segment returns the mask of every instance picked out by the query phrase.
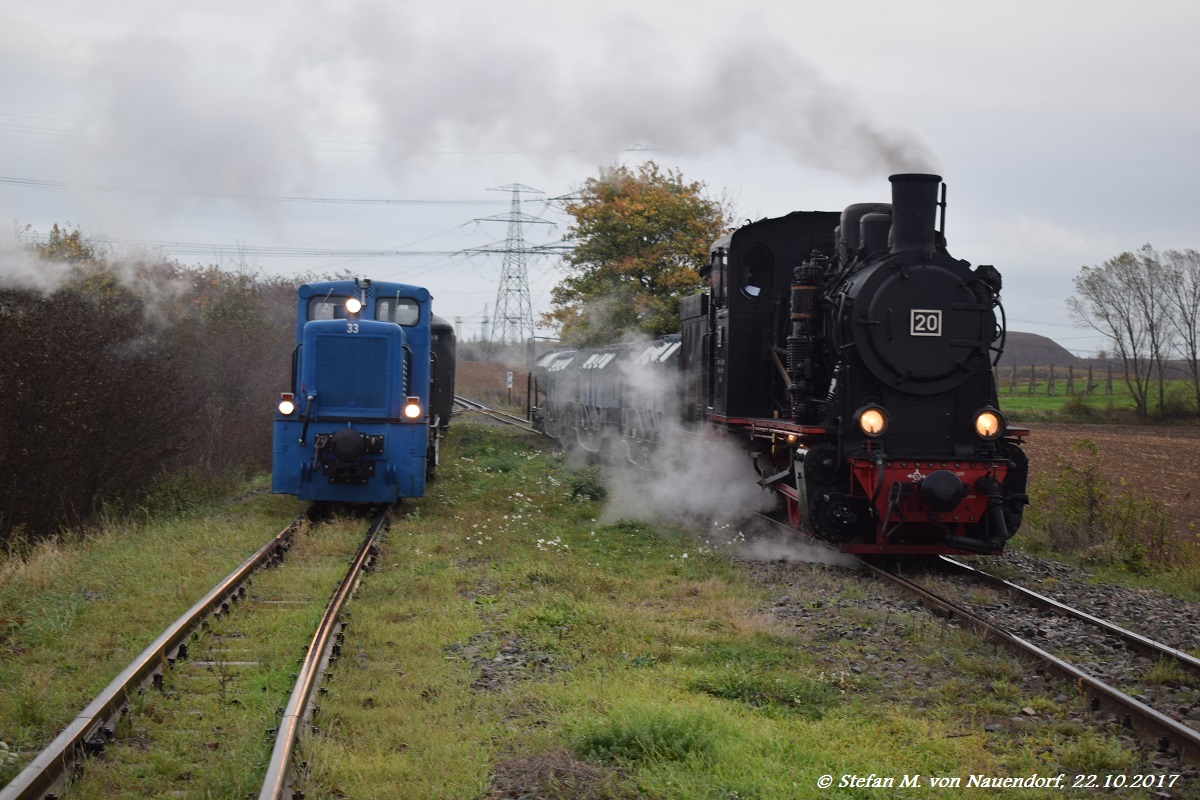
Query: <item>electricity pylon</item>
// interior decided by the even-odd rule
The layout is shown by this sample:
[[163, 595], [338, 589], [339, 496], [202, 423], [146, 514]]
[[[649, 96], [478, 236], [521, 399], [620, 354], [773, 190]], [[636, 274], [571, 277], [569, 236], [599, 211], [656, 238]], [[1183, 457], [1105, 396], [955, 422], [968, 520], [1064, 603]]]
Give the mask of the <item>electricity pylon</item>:
[[508, 221], [508, 234], [502, 250], [494, 247], [472, 248], [467, 252], [503, 252], [504, 257], [491, 326], [489, 341], [501, 344], [523, 343], [534, 335], [535, 331], [525, 258], [526, 254], [544, 252], [544, 248], [528, 248], [524, 242], [523, 229], [524, 224], [554, 224], [548, 220], [522, 213], [520, 207], [522, 193], [543, 194], [539, 191], [520, 184], [510, 184], [489, 191], [512, 191], [512, 205], [509, 213], [480, 219], [476, 221]]

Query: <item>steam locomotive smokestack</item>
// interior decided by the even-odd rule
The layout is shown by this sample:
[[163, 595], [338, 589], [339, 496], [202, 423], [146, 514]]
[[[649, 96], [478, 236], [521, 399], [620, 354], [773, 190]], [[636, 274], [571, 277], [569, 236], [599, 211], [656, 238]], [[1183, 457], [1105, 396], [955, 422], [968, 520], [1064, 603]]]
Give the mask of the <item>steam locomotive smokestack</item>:
[[926, 174], [897, 174], [889, 177], [892, 184], [892, 220], [891, 253], [914, 250], [931, 253], [935, 250], [935, 229], [937, 206], [937, 193], [941, 176]]

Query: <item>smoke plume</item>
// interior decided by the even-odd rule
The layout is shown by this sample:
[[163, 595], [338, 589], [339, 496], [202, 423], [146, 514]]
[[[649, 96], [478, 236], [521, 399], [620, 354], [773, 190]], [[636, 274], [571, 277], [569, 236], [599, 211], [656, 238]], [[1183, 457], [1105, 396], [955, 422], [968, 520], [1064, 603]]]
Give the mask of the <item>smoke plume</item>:
[[664, 521], [683, 526], [695, 533], [703, 544], [753, 560], [795, 560], [809, 562], [841, 563], [841, 555], [825, 547], [809, 542], [804, 534], [782, 528], [757, 515], [777, 510], [779, 496], [760, 486], [746, 441], [738, 437], [717, 438], [705, 435], [699, 427], [688, 429], [678, 421], [679, 372], [657, 358], [671, 353], [671, 339], [626, 344], [630, 354], [614, 363], [624, 385], [626, 427], [644, 431], [657, 427], [658, 446], [644, 448], [623, 442], [606, 449], [609, 496], [602, 515], [605, 521], [624, 519]]
[[[936, 169], [936, 162], [921, 134], [881, 122], [850, 87], [838, 84], [802, 56], [794, 44], [761, 27], [731, 20], [713, 28], [710, 38], [681, 48], [667, 31], [638, 20], [605, 18], [597, 11], [561, 12], [562, 20], [580, 26], [553, 41], [535, 37], [495, 4], [467, 3], [454, 14], [421, 4], [306, 2], [303, 13], [283, 20], [277, 14], [214, 40], [167, 32], [184, 26], [186, 9], [160, 12], [177, 24], [130, 31], [90, 51], [82, 89], [89, 114], [74, 138], [75, 183], [166, 191], [263, 194], [300, 191], [312, 180], [318, 152], [332, 147], [377, 148], [384, 164], [397, 176], [423, 168], [431, 151], [520, 152], [589, 164], [636, 144], [653, 147], [668, 157], [707, 157], [740, 146], [768, 146], [796, 163], [857, 177]], [[171, 210], [189, 200], [164, 195], [152, 210]]]
[[176, 264], [167, 260], [162, 254], [137, 245], [125, 246], [118, 250], [83, 237], [86, 244], [94, 249], [94, 257], [76, 262], [42, 256], [31, 243], [32, 234], [14, 229], [0, 229], [0, 289], [21, 290], [48, 297], [89, 272], [101, 272], [110, 277], [141, 300], [144, 320], [158, 328], [164, 328], [171, 323], [170, 315], [177, 312], [176, 306], [193, 288]]
[[381, 116], [388, 157], [402, 161], [424, 148], [447, 143], [553, 151], [571, 150], [613, 152], [637, 141], [677, 156], [709, 155], [747, 141], [748, 135], [770, 143], [798, 163], [854, 176], [935, 170], [936, 162], [920, 135], [876, 121], [849, 87], [837, 85], [801, 56], [792, 45], [764, 30], [740, 31], [721, 27], [721, 38], [683, 53], [663, 48], [663, 32], [626, 22], [589, 31], [599, 42], [564, 58], [542, 43], [497, 34], [490, 29], [436, 30], [396, 48], [395, 43], [406, 27], [403, 17], [352, 22], [354, 52]]

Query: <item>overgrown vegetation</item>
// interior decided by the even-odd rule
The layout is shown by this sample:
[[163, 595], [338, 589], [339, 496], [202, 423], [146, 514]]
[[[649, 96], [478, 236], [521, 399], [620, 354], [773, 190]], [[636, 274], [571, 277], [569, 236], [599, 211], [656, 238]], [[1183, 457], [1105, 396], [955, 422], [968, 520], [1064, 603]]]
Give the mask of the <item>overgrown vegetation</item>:
[[[1069, 705], [1021, 690], [1020, 669], [968, 634], [949, 634], [920, 611], [921, 625], [858, 614], [846, 603], [847, 626], [872, 635], [826, 642], [776, 624], [759, 609], [764, 599], [725, 555], [677, 530], [631, 521], [600, 522], [600, 477], [552, 452], [533, 449], [514, 432], [458, 424], [446, 446], [440, 479], [418, 510], [392, 528], [379, 572], [362, 588], [346, 648], [357, 655], [339, 671], [307, 751], [312, 773], [305, 793], [320, 796], [795, 798], [820, 795], [816, 781], [820, 774], [1045, 770], [1078, 741], [1110, 768], [1130, 763], [1129, 754], [1077, 726], [1024, 731], [1016, 742], [986, 734], [981, 718], [1009, 719], [1031, 705], [1047, 716], [1068, 718]], [[873, 638], [895, 627], [910, 644], [904, 671], [958, 666], [964, 675], [956, 692], [883, 698], [872, 679], [845, 665], [889, 656]], [[1001, 688], [980, 692], [979, 675]], [[923, 796], [961, 796], [922, 787]]]
[[[170, 623], [302, 510], [294, 499], [263, 494], [264, 480], [238, 487], [245, 500], [198, 506], [196, 515], [106, 521], [68, 538], [41, 541], [19, 557], [0, 555], [0, 701], [0, 740], [20, 757], [0, 764], [0, 786], [5, 784]], [[117, 752], [146, 753], [150, 742], [156, 747], [154, 765], [136, 781], [126, 775], [123, 793], [106, 784], [96, 771], [90, 772], [93, 790], [75, 792], [72, 797], [134, 796], [132, 790], [155, 795], [191, 785], [195, 796], [242, 797], [249, 788], [234, 793], [229, 787], [255, 775], [263, 756], [263, 730], [274, 722], [274, 712], [288, 688], [296, 650], [306, 642], [305, 621], [281, 623], [296, 640], [274, 648], [269, 641], [242, 640], [251, 652], [222, 656], [235, 662], [261, 658], [273, 676], [241, 692], [223, 682], [231, 670], [204, 672], [203, 666], [168, 674], [168, 692], [141, 697], [118, 729]], [[193, 693], [179, 694], [173, 682], [185, 671], [207, 674], [215, 697], [201, 702]], [[249, 706], [262, 715], [250, 724], [249, 755], [235, 755], [232, 719]], [[294, 549], [297, 564], [327, 544], [302, 535]], [[160, 734], [167, 714], [181, 715], [178, 738], [168, 743]], [[219, 642], [211, 637], [193, 647], [193, 659], [207, 660], [209, 646]], [[271, 574], [257, 580], [254, 593], [271, 592]], [[216, 624], [209, 633], [230, 633], [230, 625]], [[206, 776], [193, 763], [212, 760]], [[186, 772], [194, 775], [194, 783], [177, 780]], [[224, 707], [219, 700], [222, 686], [226, 689]], [[345, 553], [330, 562], [339, 567]], [[219, 749], [205, 747], [220, 738]], [[289, 610], [307, 612], [302, 604]]]
[[0, 257], [23, 260], [45, 280], [41, 288], [0, 287], [0, 475], [0, 550], [11, 551], [94, 519], [99, 513], [186, 507], [199, 489], [218, 492], [269, 463], [271, 430], [267, 420], [273, 395], [286, 385], [294, 332], [294, 282], [151, 259], [114, 259], [77, 231], [54, 227], [46, 241]]
[[[713, 543], [667, 527], [629, 521], [600, 522], [602, 505], [576, 490], [602, 486], [600, 477], [538, 446], [517, 431], [458, 419], [443, 450], [440, 476], [425, 499], [405, 504], [353, 606], [347, 636], [303, 756], [311, 771], [298, 788], [310, 797], [625, 798], [788, 798], [823, 796], [816, 781], [824, 774], [1016, 775], [1060, 771], [1128, 771], [1140, 765], [1136, 754], [1077, 720], [1081, 709], [1050, 681], [1025, 682], [1022, 665], [982, 641], [908, 605], [870, 612], [862, 602], [873, 586], [842, 570], [810, 565], [810, 612], [776, 620], [761, 589]], [[0, 738], [25, 762], [147, 638], [239, 560], [298, 504], [288, 498], [258, 497], [220, 509], [216, 519], [147, 523], [99, 531], [79, 541], [44, 542], [33, 556], [0, 565], [0, 678], [10, 689], [0, 697]], [[328, 591], [321, 577], [298, 586], [283, 579], [286, 570], [318, 561], [353, 542], [349, 526], [308, 531], [283, 569], [255, 581], [255, 595], [309, 603], [281, 606], [292, 632], [261, 630], [240, 603], [194, 649], [196, 663], [176, 671], [165, 694], [149, 694], [85, 777], [88, 796], [116, 796], [131, 789], [162, 795], [239, 797], [253, 791], [269, 741], [262, 735], [296, 656]], [[962, 791], [921, 784], [920, 797], [962, 797]], [[116, 581], [117, 566], [133, 562], [137, 580]], [[841, 797], [876, 797], [879, 791], [843, 791]]]
[[1026, 513], [1027, 526], [1018, 538], [1021, 546], [1108, 566], [1116, 566], [1134, 573], [1159, 572], [1200, 567], [1200, 549], [1195, 541], [1184, 540], [1174, 534], [1171, 515], [1156, 500], [1141, 496], [1121, 482], [1113, 482], [1101, 474], [1098, 448], [1090, 440], [1080, 439], [1069, 452], [1057, 458], [1055, 466], [1032, 479], [1030, 489], [1030, 506]]

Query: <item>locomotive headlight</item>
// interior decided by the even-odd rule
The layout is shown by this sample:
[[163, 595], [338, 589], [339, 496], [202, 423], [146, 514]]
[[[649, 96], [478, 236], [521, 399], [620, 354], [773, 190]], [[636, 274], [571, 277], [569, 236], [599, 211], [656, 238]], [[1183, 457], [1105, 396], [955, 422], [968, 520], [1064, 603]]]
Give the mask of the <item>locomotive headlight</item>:
[[362, 302], [356, 298], [350, 298], [346, 301], [345, 306], [346, 310], [351, 314], [356, 314], [360, 312], [362, 308]]
[[419, 419], [422, 416], [423, 410], [421, 406], [419, 397], [412, 396], [407, 398], [406, 404], [403, 409], [403, 414], [406, 419], [411, 421]]
[[976, 434], [981, 438], [987, 441], [995, 440], [1004, 431], [1004, 420], [998, 412], [990, 409], [985, 409], [977, 413], [974, 424]]
[[888, 418], [886, 412], [879, 406], [866, 406], [857, 415], [858, 424], [861, 430], [866, 436], [874, 438], [880, 436], [886, 431], [888, 424]]
[[277, 407], [280, 414], [284, 416], [290, 416], [295, 412], [296, 408], [293, 394], [289, 393], [281, 393], [280, 397], [280, 401]]

